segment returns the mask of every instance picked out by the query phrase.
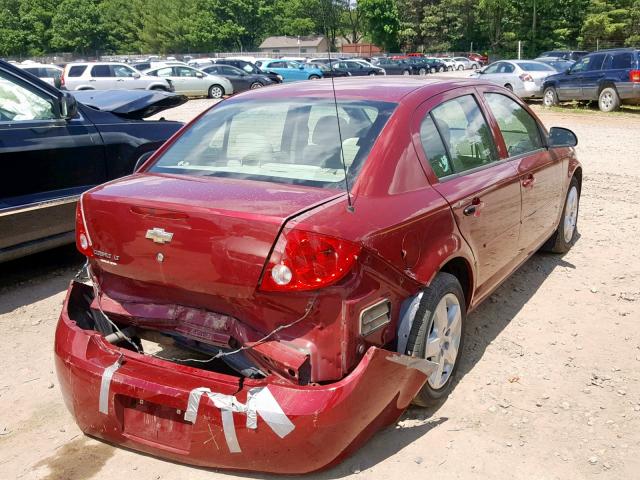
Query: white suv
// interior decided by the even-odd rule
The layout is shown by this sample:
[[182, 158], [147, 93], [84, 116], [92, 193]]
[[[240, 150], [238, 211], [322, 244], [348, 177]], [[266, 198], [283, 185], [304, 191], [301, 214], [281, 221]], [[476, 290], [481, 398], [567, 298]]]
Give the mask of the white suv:
[[61, 80], [61, 86], [69, 90], [84, 90], [139, 89], [173, 91], [173, 86], [169, 80], [142, 74], [138, 71], [123, 63], [101, 62], [90, 62], [84, 63], [74, 62], [66, 65]]

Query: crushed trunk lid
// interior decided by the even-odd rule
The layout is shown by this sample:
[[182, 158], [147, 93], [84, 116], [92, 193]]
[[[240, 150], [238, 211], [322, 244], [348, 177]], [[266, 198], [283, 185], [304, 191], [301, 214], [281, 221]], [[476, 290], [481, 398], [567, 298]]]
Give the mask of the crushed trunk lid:
[[155, 90], [109, 90], [103, 91], [88, 90], [84, 91], [75, 91], [71, 92], [79, 102], [94, 109], [105, 112], [109, 112], [124, 118], [133, 119], [143, 119], [158, 113], [164, 110], [176, 107], [183, 104], [187, 101], [187, 97], [167, 92]]

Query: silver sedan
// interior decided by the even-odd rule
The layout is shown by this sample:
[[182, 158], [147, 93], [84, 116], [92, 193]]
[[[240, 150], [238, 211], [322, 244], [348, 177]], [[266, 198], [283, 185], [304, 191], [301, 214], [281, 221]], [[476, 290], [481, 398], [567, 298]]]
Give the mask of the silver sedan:
[[210, 98], [221, 98], [225, 95], [229, 95], [233, 94], [233, 87], [231, 82], [226, 78], [216, 75], [211, 75], [202, 71], [186, 65], [166, 65], [143, 71], [147, 75], [155, 76], [168, 79], [172, 82], [176, 93], [191, 96], [207, 96]]
[[541, 97], [544, 79], [550, 75], [557, 73], [553, 68], [546, 64], [541, 62], [530, 60], [504, 60], [495, 62], [471, 75], [488, 81], [504, 86], [522, 98], [526, 98]]

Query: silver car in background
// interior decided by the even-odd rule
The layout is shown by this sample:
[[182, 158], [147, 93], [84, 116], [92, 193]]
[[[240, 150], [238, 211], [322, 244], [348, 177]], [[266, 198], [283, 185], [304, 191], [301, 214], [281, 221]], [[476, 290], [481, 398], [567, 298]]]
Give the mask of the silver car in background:
[[544, 63], [532, 60], [504, 60], [495, 62], [476, 72], [472, 76], [503, 86], [512, 91], [521, 98], [527, 98], [542, 97], [543, 84], [546, 77], [558, 73], [552, 67]]
[[233, 88], [232, 84], [228, 79], [221, 76], [208, 74], [198, 69], [185, 65], [166, 64], [168, 65], [160, 66], [144, 71], [144, 75], [166, 79], [170, 81], [174, 88], [175, 93], [191, 96], [206, 96], [210, 98], [220, 99], [224, 96], [233, 94]]
[[470, 69], [475, 70], [479, 69], [481, 66], [479, 62], [470, 59], [466, 57], [453, 57], [453, 60], [456, 62], [458, 71], [463, 69], [466, 70]]

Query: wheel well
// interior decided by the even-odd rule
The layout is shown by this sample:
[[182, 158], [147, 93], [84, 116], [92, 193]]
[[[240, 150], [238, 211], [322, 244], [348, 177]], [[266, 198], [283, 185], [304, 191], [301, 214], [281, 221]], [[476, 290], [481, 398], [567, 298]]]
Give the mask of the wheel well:
[[472, 287], [472, 274], [469, 266], [466, 260], [461, 257], [457, 257], [450, 260], [442, 267], [440, 271], [451, 274], [456, 277], [461, 284], [467, 305], [468, 307], [471, 299]]
[[606, 88], [613, 88], [617, 93], [617, 90], [614, 83], [610, 81], [606, 81], [601, 83], [598, 92], [598, 97], [602, 91], [603, 90]]
[[581, 192], [582, 182], [582, 169], [581, 167], [577, 167], [573, 174], [573, 177], [575, 177], [578, 183], [578, 189], [579, 193]]

